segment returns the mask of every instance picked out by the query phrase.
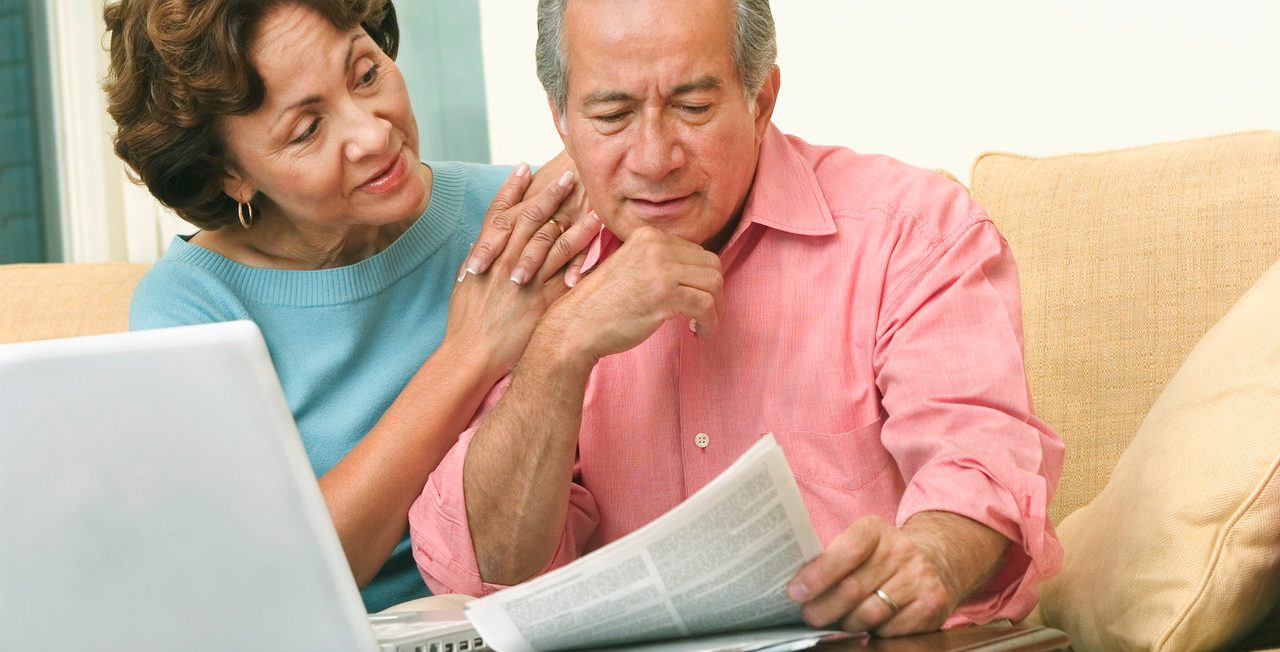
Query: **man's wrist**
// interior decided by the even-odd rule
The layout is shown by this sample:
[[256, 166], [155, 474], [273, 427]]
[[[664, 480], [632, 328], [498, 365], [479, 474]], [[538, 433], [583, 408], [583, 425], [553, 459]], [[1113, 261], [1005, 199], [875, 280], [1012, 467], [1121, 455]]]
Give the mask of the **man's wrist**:
[[586, 379], [598, 360], [593, 353], [583, 348], [580, 343], [560, 321], [552, 319], [550, 313], [535, 327], [521, 364], [529, 363], [536, 364], [547, 373], [558, 377]]
[[1004, 536], [985, 525], [964, 516], [947, 512], [932, 511], [915, 514], [902, 528], [933, 561], [940, 578], [957, 605], [964, 602], [970, 595], [984, 587], [993, 575], [1010, 542]]

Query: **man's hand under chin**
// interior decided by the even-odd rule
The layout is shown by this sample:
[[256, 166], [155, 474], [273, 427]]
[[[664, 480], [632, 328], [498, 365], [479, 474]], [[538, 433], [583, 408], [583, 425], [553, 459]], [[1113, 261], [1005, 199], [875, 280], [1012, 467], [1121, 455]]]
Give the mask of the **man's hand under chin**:
[[881, 636], [898, 636], [938, 630], [964, 599], [989, 580], [1009, 543], [1004, 536], [968, 518], [944, 512], [923, 512], [912, 517], [902, 529], [877, 516], [864, 516], [837, 537], [819, 556], [805, 565], [788, 585], [788, 595], [801, 605], [805, 621], [817, 627], [837, 626], [849, 632], [869, 631]]

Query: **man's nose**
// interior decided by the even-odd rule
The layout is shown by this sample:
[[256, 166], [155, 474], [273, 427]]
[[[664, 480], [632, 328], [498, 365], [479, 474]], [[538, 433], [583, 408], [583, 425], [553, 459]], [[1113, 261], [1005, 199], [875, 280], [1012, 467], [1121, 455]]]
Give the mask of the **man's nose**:
[[673, 126], [661, 117], [650, 117], [643, 120], [631, 145], [628, 157], [631, 171], [644, 178], [657, 180], [665, 177], [685, 164], [685, 156], [684, 149], [674, 131]]

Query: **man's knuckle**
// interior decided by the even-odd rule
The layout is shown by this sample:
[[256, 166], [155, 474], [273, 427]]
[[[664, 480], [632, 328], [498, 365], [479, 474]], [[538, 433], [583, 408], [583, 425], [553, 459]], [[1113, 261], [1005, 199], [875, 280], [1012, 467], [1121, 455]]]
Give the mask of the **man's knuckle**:
[[707, 294], [700, 294], [697, 298], [697, 308], [704, 313], [709, 313], [714, 311], [715, 305], [715, 301], [713, 297]]
[[821, 611], [818, 607], [808, 605], [801, 608], [801, 617], [807, 622], [816, 626], [820, 626], [822, 622], [820, 619], [822, 615]]
[[840, 627], [843, 631], [854, 633], [868, 631], [868, 624], [854, 613], [850, 613], [841, 618], [840, 623]]
[[946, 601], [945, 596], [939, 591], [931, 590], [927, 590], [918, 595], [916, 600], [919, 604], [920, 608], [932, 616], [940, 614], [946, 607]]
[[891, 552], [899, 558], [908, 559], [918, 559], [918, 548], [913, 540], [907, 535], [895, 537], [891, 545]]
[[862, 582], [853, 577], [846, 577], [837, 584], [836, 593], [847, 601], [856, 605], [861, 599], [865, 598], [868, 592]]

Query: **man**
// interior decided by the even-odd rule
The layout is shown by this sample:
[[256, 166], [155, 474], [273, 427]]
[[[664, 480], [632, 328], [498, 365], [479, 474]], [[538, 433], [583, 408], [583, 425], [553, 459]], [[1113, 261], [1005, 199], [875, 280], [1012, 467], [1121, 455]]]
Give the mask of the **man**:
[[787, 454], [825, 550], [790, 581], [788, 591], [810, 623], [892, 636], [1025, 615], [1037, 601], [1037, 584], [1058, 568], [1062, 553], [1045, 513], [1062, 469], [1061, 439], [1033, 416], [1023, 368], [1017, 275], [1008, 247], [984, 213], [958, 185], [886, 158], [815, 146], [781, 134], [770, 122], [780, 83], [768, 0], [540, 0], [538, 68], [561, 136], [606, 230], [594, 245], [584, 280], [547, 310], [507, 390], [477, 430], [465, 434], [437, 470], [410, 514], [418, 562], [432, 590], [479, 594], [538, 575], [634, 530], [671, 508], [714, 477], [765, 432], [773, 432]]

